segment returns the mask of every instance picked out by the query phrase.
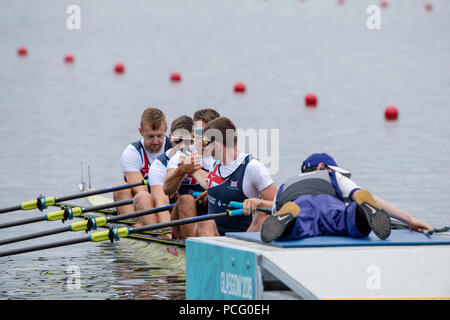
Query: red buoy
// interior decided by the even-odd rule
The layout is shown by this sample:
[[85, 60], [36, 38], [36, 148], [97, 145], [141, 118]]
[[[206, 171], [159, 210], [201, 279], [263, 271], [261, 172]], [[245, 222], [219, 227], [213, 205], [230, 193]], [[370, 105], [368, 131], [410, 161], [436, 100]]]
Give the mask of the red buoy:
[[18, 55], [22, 56], [26, 56], [28, 52], [27, 48], [25, 47], [19, 47], [17, 51]]
[[430, 3], [426, 4], [425, 8], [427, 12], [428, 11], [432, 11], [433, 7], [432, 4], [428, 4]]
[[115, 67], [114, 69], [116, 73], [123, 73], [125, 71], [125, 67], [123, 63], [116, 63]]
[[181, 80], [181, 74], [178, 72], [173, 72], [170, 77], [171, 81], [176, 82], [182, 81]]
[[388, 106], [385, 110], [385, 116], [386, 120], [396, 120], [398, 117], [398, 113], [399, 113], [397, 108], [396, 107], [391, 105], [392, 106]]
[[68, 54], [64, 57], [64, 61], [67, 63], [73, 63], [74, 61], [74, 56], [70, 54]]
[[345, 0], [338, 0], [338, 4], [341, 5], [345, 4]]
[[306, 106], [315, 107], [317, 104], [317, 97], [316, 95], [312, 93], [308, 93], [305, 97], [305, 102]]
[[237, 82], [234, 86], [234, 91], [238, 93], [242, 93], [246, 91], [246, 87], [244, 83], [242, 82]]
[[388, 6], [388, 2], [386, 1], [381, 1], [380, 5], [382, 8], [386, 8]]

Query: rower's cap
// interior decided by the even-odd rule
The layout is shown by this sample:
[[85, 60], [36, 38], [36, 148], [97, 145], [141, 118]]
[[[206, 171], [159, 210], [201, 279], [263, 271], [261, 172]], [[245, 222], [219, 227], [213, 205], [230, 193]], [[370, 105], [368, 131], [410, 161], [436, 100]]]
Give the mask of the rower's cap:
[[336, 162], [331, 156], [326, 153], [316, 153], [311, 155], [303, 161], [302, 168], [302, 172], [311, 167], [318, 166], [321, 162], [329, 168], [340, 173], [349, 178], [350, 178], [351, 174], [352, 173], [347, 170], [343, 169], [339, 167], [338, 166]]

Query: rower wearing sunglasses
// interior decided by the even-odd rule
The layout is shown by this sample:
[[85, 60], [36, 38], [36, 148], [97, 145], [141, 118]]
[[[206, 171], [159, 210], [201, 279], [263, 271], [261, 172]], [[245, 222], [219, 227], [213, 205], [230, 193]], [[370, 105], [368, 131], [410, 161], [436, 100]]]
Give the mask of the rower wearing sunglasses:
[[[167, 168], [166, 182], [164, 184], [164, 192], [168, 195], [177, 192], [178, 196], [174, 207], [171, 213], [171, 220], [177, 220], [182, 219], [185, 215], [192, 216], [199, 216], [207, 213], [207, 206], [205, 201], [197, 201], [204, 198], [205, 194], [205, 190], [192, 175], [184, 171], [184, 166], [179, 166], [180, 159], [193, 153], [197, 150], [201, 150], [202, 146], [201, 142], [203, 130], [207, 123], [219, 117], [219, 113], [212, 108], [207, 108], [196, 111], [194, 115], [193, 143], [187, 148], [178, 152], [168, 161]], [[180, 238], [184, 238], [192, 234], [192, 224], [180, 227], [173, 227], [173, 232], [176, 237]], [[204, 166], [208, 167], [213, 160], [210, 156], [200, 160]], [[193, 196], [194, 192], [199, 192], [203, 194], [196, 198]]]
[[[226, 211], [230, 201], [243, 202], [244, 215], [205, 221], [190, 225], [190, 230], [182, 228], [182, 237], [186, 238], [190, 236], [216, 236], [223, 235], [227, 232], [259, 231], [263, 221], [267, 217], [264, 213], [257, 211], [257, 207], [264, 207], [271, 208], [277, 189], [266, 167], [258, 160], [240, 150], [237, 145], [236, 127], [229, 118], [220, 117], [207, 124], [204, 130], [203, 139], [202, 155], [196, 154], [191, 154], [180, 159], [179, 171], [184, 174], [189, 173], [208, 191], [208, 213], [218, 213]], [[210, 155], [215, 161], [206, 165], [199, 160]], [[187, 218], [193, 216], [188, 212], [183, 212], [181, 218]], [[168, 175], [166, 183], [171, 179]]]

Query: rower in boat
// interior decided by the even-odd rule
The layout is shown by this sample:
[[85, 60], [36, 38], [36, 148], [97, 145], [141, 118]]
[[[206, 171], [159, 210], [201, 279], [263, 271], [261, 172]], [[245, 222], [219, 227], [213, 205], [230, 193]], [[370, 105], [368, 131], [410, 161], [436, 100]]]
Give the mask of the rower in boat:
[[[154, 108], [147, 108], [143, 113], [141, 117], [139, 132], [142, 137], [141, 139], [128, 145], [122, 153], [121, 159], [123, 174], [125, 182], [120, 183], [119, 185], [129, 183], [127, 184], [137, 183], [148, 178], [148, 173], [152, 162], [172, 147], [170, 140], [165, 134], [167, 130], [167, 122], [164, 114], [160, 109]], [[114, 192], [114, 201], [126, 200], [132, 198], [142, 191], [147, 192], [151, 191], [148, 185], [135, 187], [131, 189], [126, 189]], [[136, 211], [134, 205], [127, 205], [116, 208], [120, 214], [125, 214]], [[152, 204], [148, 203], [146, 209], [150, 209]]]
[[[167, 177], [172, 177], [166, 179], [168, 183], [164, 183], [164, 191], [167, 195], [178, 191], [179, 196], [171, 213], [171, 220], [177, 220], [181, 219], [185, 216], [200, 216], [208, 213], [207, 206], [205, 202], [206, 194], [205, 190], [191, 174], [185, 172], [183, 166], [179, 167], [179, 162], [181, 157], [195, 152], [196, 149], [202, 150], [202, 140], [203, 130], [207, 123], [221, 116], [217, 111], [211, 108], [205, 108], [195, 112], [193, 117], [194, 123], [194, 138], [195, 144], [190, 145], [186, 152], [179, 152], [167, 163]], [[178, 238], [184, 239], [194, 234], [193, 225], [187, 225], [180, 227], [173, 227], [173, 234]], [[214, 160], [210, 157], [206, 157], [201, 160], [204, 166], [209, 167]], [[194, 192], [200, 192], [202, 195], [195, 197], [193, 196]], [[203, 202], [199, 201], [201, 199], [205, 200]]]
[[[134, 206], [136, 211], [145, 210], [149, 207], [159, 207], [168, 205], [175, 202], [178, 195], [176, 191], [168, 197], [163, 190], [164, 181], [167, 171], [167, 165], [169, 161], [176, 153], [189, 147], [193, 142], [193, 127], [194, 123], [192, 118], [186, 115], [184, 115], [177, 118], [172, 122], [169, 137], [170, 141], [173, 146], [153, 161], [149, 169], [148, 178], [151, 194], [145, 191], [139, 192], [134, 198]], [[142, 225], [148, 225], [158, 223], [166, 222], [170, 221], [170, 211], [164, 211], [156, 214], [143, 216], [141, 218]]]
[[420, 232], [424, 230], [433, 231], [432, 227], [426, 223], [415, 218], [379, 197], [371, 194], [368, 190], [363, 190], [354, 182], [350, 178], [350, 172], [338, 167], [334, 159], [326, 153], [315, 153], [304, 160], [301, 170], [302, 174], [289, 179], [279, 188], [272, 212], [276, 212], [264, 221], [261, 231], [261, 240], [266, 243], [275, 240], [285, 241], [294, 240], [323, 235], [346, 236], [357, 238], [366, 237], [372, 231], [381, 239], [388, 239], [391, 230], [390, 217], [393, 217], [404, 222], [413, 230]]
[[[266, 217], [265, 213], [257, 211], [257, 207], [272, 207], [272, 201], [276, 195], [277, 189], [266, 167], [258, 160], [240, 150], [237, 145], [237, 138], [236, 127], [229, 118], [219, 117], [206, 125], [203, 137], [203, 157], [210, 155], [216, 160], [207, 167], [198, 162], [202, 155], [193, 153], [183, 159], [177, 170], [182, 174], [191, 174], [208, 192], [208, 214], [226, 212], [231, 201], [243, 202], [244, 216], [227, 217], [195, 223], [190, 229], [182, 228], [182, 237], [201, 236], [216, 236], [223, 235], [227, 232], [257, 231]], [[195, 211], [179, 211], [180, 218], [190, 218]], [[167, 176], [165, 184], [169, 184], [171, 179], [176, 180], [178, 175]]]

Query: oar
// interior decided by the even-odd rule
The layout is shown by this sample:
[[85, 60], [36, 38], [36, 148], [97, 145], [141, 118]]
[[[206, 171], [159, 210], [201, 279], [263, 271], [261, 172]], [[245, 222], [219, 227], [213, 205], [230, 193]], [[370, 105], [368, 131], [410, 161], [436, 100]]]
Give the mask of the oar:
[[133, 203], [133, 199], [124, 200], [85, 208], [77, 207], [65, 207], [64, 209], [50, 212], [42, 216], [35, 217], [6, 223], [0, 224], [0, 229], [1, 229], [43, 221], [67, 220], [71, 220], [75, 217], [82, 216], [83, 213], [91, 212], [113, 207], [131, 204]]
[[[243, 204], [242, 202], [238, 202], [232, 201], [227, 205], [231, 208], [237, 208], [241, 209], [243, 208]], [[261, 211], [267, 213], [272, 213], [272, 209], [268, 208], [261, 207], [257, 207], [257, 211]]]
[[[23, 241], [42, 237], [71, 231], [73, 232], [87, 230], [85, 231], [95, 230], [99, 227], [105, 226], [108, 222], [112, 222], [125, 219], [133, 218], [145, 215], [152, 214], [168, 210], [174, 206], [174, 204], [169, 204], [171, 205], [163, 206], [151, 209], [138, 211], [127, 214], [114, 216], [108, 216], [98, 217], [92, 216], [88, 217], [87, 216], [85, 220], [76, 222], [69, 225], [53, 229], [26, 235], [19, 236], [2, 240], [0, 240], [0, 245], [3, 245]], [[134, 199], [130, 199], [131, 201]]]
[[127, 237], [132, 234], [164, 228], [199, 222], [229, 216], [234, 216], [243, 214], [243, 209], [233, 210], [234, 211], [229, 210], [225, 212], [213, 214], [209, 214], [200, 216], [156, 224], [132, 228], [124, 227], [120, 228], [114, 227], [107, 231], [97, 232], [78, 238], [45, 244], [41, 244], [23, 248], [9, 250], [0, 252], [0, 257], [8, 256], [58, 247], [87, 242], [98, 242], [110, 240], [111, 242], [120, 240], [120, 238]]
[[15, 206], [0, 209], [0, 214], [20, 210], [27, 210], [38, 209], [42, 211], [48, 207], [48, 206], [55, 205], [60, 202], [77, 199], [94, 195], [102, 194], [121, 190], [135, 187], [144, 185], [148, 185], [148, 180], [143, 180], [138, 183], [121, 185], [102, 189], [79, 193], [61, 197], [46, 197], [41, 195], [35, 200], [27, 201]]
[[[243, 207], [243, 203], [241, 202], [231, 201], [228, 205], [229, 208], [242, 209]], [[273, 210], [269, 208], [259, 207], [256, 210], [268, 213], [271, 213], [272, 211]], [[192, 195], [195, 199], [196, 198], [202, 193], [197, 191], [195, 192], [193, 192]]]

